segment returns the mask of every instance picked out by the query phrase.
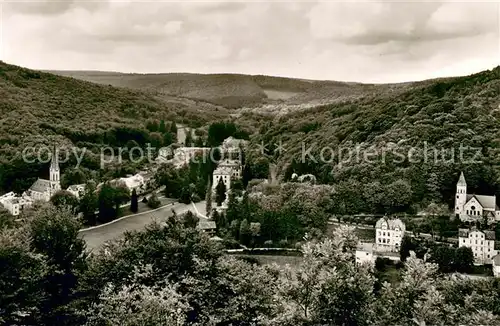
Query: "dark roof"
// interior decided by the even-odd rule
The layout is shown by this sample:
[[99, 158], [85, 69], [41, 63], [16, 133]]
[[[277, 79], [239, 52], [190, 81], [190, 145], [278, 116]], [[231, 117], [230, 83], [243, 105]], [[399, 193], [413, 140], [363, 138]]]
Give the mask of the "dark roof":
[[475, 228], [471, 228], [473, 229], [459, 229], [459, 237], [468, 237], [470, 232], [480, 232], [484, 234], [486, 240], [495, 240], [495, 233], [494, 231], [486, 230], [484, 231], [478, 230]]
[[467, 229], [459, 229], [459, 237], [468, 237], [469, 230]]
[[485, 238], [488, 240], [495, 240], [495, 233], [494, 231], [490, 231], [486, 230], [488, 231], [483, 231], [485, 235]]
[[30, 188], [30, 190], [36, 192], [40, 192], [42, 193], [48, 191], [50, 188], [50, 181], [48, 180], [42, 179], [38, 179]]

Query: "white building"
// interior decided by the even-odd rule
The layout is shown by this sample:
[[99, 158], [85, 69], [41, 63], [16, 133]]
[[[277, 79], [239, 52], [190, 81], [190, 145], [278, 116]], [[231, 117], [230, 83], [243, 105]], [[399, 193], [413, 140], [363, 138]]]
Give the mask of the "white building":
[[485, 218], [489, 223], [500, 220], [500, 210], [496, 203], [496, 196], [491, 196], [467, 194], [467, 186], [463, 172], [462, 172], [457, 183], [455, 202], [455, 214], [463, 221], [483, 221]]
[[242, 169], [241, 164], [239, 160], [227, 159], [225, 159], [220, 162], [219, 161], [218, 167], [221, 168], [227, 168], [231, 169], [231, 173], [232, 177], [239, 178], [241, 177]]
[[[172, 153], [170, 148], [161, 148], [158, 155], [157, 161], [162, 162], [172, 163], [176, 168], [181, 168], [189, 164], [190, 161], [194, 160], [197, 155], [204, 155], [203, 158], [206, 162], [210, 159], [207, 155], [211, 149], [207, 147], [180, 147], [176, 149]], [[173, 158], [169, 158], [173, 155]]]
[[376, 250], [386, 252], [395, 252], [399, 251], [402, 240], [406, 230], [405, 225], [400, 219], [394, 219], [382, 218], [377, 221], [375, 226], [376, 232]]
[[500, 277], [500, 254], [498, 254], [494, 256], [492, 260], [492, 268], [494, 277]]
[[79, 184], [75, 185], [72, 185], [67, 188], [67, 191], [74, 195], [75, 197], [79, 199], [84, 194], [86, 185], [84, 184]]
[[374, 244], [370, 243], [360, 243], [357, 248], [355, 254], [355, 259], [357, 264], [368, 263], [372, 264], [374, 263], [376, 258], [375, 257], [373, 253], [374, 249], [373, 251]]
[[135, 175], [129, 176], [124, 178], [120, 178], [114, 181], [114, 183], [118, 184], [122, 184], [126, 186], [130, 193], [130, 195], [134, 189], [138, 195], [139, 194], [143, 193], [146, 189], [146, 182], [144, 178], [141, 174], [137, 174]]
[[27, 196], [20, 197], [15, 195], [12, 191], [7, 194], [0, 196], [0, 204], [6, 209], [14, 216], [18, 216], [24, 209], [30, 207], [33, 203], [31, 198]]
[[231, 168], [225, 167], [219, 167], [215, 169], [213, 173], [212, 188], [215, 190], [220, 181], [222, 180], [222, 181], [226, 187], [226, 191], [230, 190], [231, 184], [231, 178], [233, 174], [233, 170]]
[[492, 259], [498, 252], [494, 249], [495, 237], [495, 231], [481, 231], [474, 229], [471, 230], [467, 229], [459, 229], [459, 247], [467, 247], [471, 248], [474, 255], [474, 263], [478, 265], [487, 264], [491, 264]]
[[29, 189], [25, 194], [30, 197], [34, 200], [40, 200], [48, 202], [52, 196], [58, 191], [61, 190], [60, 179], [60, 171], [58, 161], [57, 152], [53, 152], [52, 157], [51, 164], [49, 170], [49, 180], [43, 179], [38, 179]]

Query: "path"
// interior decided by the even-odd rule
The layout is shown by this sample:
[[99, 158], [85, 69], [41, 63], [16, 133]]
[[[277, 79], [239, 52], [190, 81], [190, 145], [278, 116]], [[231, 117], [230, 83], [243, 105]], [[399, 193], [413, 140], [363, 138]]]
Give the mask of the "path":
[[[172, 209], [178, 214], [182, 214], [190, 210], [195, 212], [193, 204], [174, 203], [155, 210], [128, 216], [115, 222], [92, 229], [79, 231], [79, 235], [86, 241], [88, 250], [93, 250], [101, 246], [106, 242], [121, 237], [126, 231], [138, 231], [144, 229], [144, 227], [156, 221], [157, 223], [165, 222], [172, 214]], [[201, 212], [205, 212], [205, 201], [203, 201], [195, 204], [197, 209]]]

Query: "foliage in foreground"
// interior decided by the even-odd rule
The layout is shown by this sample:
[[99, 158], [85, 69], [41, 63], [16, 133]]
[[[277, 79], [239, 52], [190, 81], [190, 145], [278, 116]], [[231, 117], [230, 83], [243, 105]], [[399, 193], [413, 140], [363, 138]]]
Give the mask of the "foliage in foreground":
[[0, 303], [0, 320], [2, 324], [19, 325], [266, 325], [378, 325], [495, 325], [500, 323], [500, 282], [495, 279], [473, 280], [446, 276], [440, 273], [437, 265], [411, 256], [407, 258], [398, 283], [377, 285], [377, 274], [370, 265], [355, 265], [353, 251], [358, 240], [350, 228], [338, 227], [330, 239], [307, 239], [303, 249], [303, 261], [296, 266], [257, 265], [225, 255], [218, 245], [176, 216], [170, 218], [165, 226], [153, 225], [143, 231], [126, 234], [125, 238], [109, 245], [91, 256], [85, 254], [83, 241], [77, 236], [78, 224], [70, 212], [48, 207], [35, 214], [32, 221], [17, 229], [4, 229], [0, 235]]

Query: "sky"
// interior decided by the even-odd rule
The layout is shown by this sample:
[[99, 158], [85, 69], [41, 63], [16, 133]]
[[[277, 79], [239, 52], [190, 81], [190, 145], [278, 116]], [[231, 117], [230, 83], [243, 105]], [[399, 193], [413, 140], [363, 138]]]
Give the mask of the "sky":
[[1, 8], [0, 60], [29, 68], [48, 70], [91, 70], [148, 73], [180, 72], [261, 74], [313, 79], [384, 83], [408, 81], [447, 76], [468, 75], [500, 65], [500, 6], [498, 2], [373, 1], [255, 1], [142, 1], [80, 0], [48, 1], [3, 0], [0, 4]]

